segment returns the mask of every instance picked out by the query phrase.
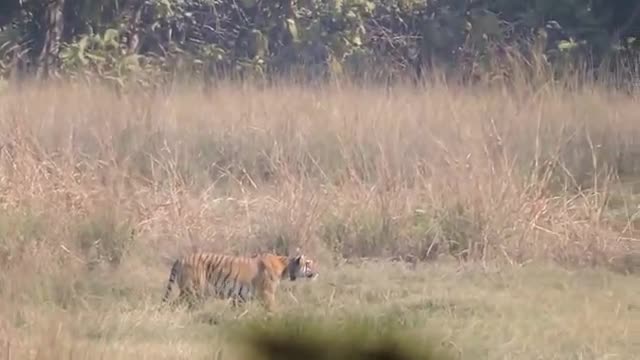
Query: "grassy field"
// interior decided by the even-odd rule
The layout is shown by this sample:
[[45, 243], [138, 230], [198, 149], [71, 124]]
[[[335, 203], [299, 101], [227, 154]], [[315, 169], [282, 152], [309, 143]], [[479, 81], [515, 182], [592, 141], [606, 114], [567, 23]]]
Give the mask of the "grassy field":
[[[468, 267], [459, 269], [449, 262], [413, 267], [401, 263], [378, 262], [355, 265], [348, 264], [325, 270], [316, 283], [284, 283], [279, 294], [279, 315], [293, 328], [298, 328], [288, 317], [295, 315], [310, 325], [334, 326], [339, 332], [348, 324], [364, 325], [373, 333], [396, 329], [401, 334], [422, 341], [430, 341], [454, 359], [639, 359], [640, 289], [636, 279], [601, 270], [566, 271], [554, 266], [530, 266], [503, 270]], [[237, 349], [229, 336], [230, 330], [237, 330], [244, 322], [264, 320], [264, 310], [256, 303], [235, 311], [220, 301], [213, 301], [194, 313], [161, 311], [157, 309], [164, 278], [154, 276], [154, 282], [123, 281], [127, 286], [113, 280], [113, 291], [94, 297], [82, 297], [73, 309], [64, 309], [46, 301], [2, 309], [5, 336], [10, 336], [13, 359], [26, 358], [27, 349], [40, 352], [38, 358], [173, 359], [238, 358]]]
[[[190, 83], [151, 93], [132, 89], [120, 94], [96, 85], [49, 84], [12, 86], [0, 97], [0, 358], [209, 358], [236, 359], [228, 332], [254, 320], [268, 323], [280, 319], [295, 330], [291, 316], [300, 314], [307, 324], [360, 324], [375, 332], [390, 329], [432, 341], [459, 359], [640, 359], [640, 236], [639, 232], [640, 106], [637, 95], [616, 92], [595, 84], [572, 88], [550, 84], [509, 87], [464, 87], [435, 82], [425, 87], [361, 88], [346, 84], [321, 87], [282, 85], [271, 87], [226, 84], [206, 91]], [[267, 320], [259, 305], [251, 304], [245, 313], [214, 302], [191, 314], [158, 310], [172, 259], [195, 249], [242, 254], [268, 250], [284, 253], [299, 246], [319, 263], [322, 276], [314, 283], [283, 283], [278, 314]]]

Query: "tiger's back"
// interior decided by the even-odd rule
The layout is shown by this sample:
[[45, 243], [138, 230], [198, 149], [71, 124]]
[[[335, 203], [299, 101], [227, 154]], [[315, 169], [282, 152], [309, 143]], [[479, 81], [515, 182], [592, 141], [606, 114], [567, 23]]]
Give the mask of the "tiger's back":
[[225, 299], [232, 299], [234, 304], [250, 300], [256, 296], [261, 298], [269, 310], [273, 309], [276, 289], [281, 279], [288, 274], [291, 280], [301, 277], [313, 278], [317, 277], [317, 273], [311, 268], [312, 261], [305, 259], [303, 254], [292, 258], [270, 254], [264, 254], [248, 257], [200, 252], [188, 255], [175, 261], [172, 266], [166, 291], [163, 297], [163, 302], [167, 301], [172, 289], [172, 284], [177, 283], [180, 290], [178, 302], [187, 301], [191, 307], [198, 301], [210, 296]]

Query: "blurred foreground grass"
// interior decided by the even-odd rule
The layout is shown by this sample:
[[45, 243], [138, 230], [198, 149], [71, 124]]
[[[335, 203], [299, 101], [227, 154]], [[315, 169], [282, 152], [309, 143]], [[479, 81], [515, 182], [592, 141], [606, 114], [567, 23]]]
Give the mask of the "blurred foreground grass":
[[281, 318], [277, 321], [265, 322], [256, 322], [237, 335], [238, 345], [244, 348], [245, 357], [256, 359], [304, 359], [308, 360], [335, 359], [362, 359], [409, 360], [413, 359], [434, 360], [454, 359], [434, 342], [429, 340], [420, 342], [415, 338], [408, 336], [400, 329], [392, 327], [371, 328], [363, 324], [346, 322], [342, 324], [330, 321], [317, 321], [295, 316]]

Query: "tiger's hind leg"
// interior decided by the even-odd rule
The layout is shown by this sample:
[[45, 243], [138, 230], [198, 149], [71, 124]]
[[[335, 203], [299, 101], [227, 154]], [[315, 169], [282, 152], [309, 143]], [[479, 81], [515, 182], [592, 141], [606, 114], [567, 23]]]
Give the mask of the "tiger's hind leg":
[[169, 300], [167, 300], [164, 304], [169, 310], [174, 311], [188, 303], [188, 300], [189, 296], [187, 292], [180, 290], [179, 294], [176, 298]]
[[231, 300], [231, 304], [233, 308], [237, 308], [242, 307], [246, 305], [247, 301], [244, 296], [240, 295], [235, 295], [229, 300]]
[[[239, 293], [234, 296], [230, 299], [232, 309], [237, 311], [246, 306], [251, 295], [251, 294], [242, 291], [242, 288]], [[236, 320], [241, 318], [248, 314], [250, 309], [246, 308], [238, 315], [234, 317]]]
[[180, 294], [176, 300], [176, 305], [186, 305], [186, 309], [190, 311], [194, 310], [201, 305], [203, 301], [202, 297], [197, 294], [193, 291], [189, 289], [185, 289], [180, 292]]

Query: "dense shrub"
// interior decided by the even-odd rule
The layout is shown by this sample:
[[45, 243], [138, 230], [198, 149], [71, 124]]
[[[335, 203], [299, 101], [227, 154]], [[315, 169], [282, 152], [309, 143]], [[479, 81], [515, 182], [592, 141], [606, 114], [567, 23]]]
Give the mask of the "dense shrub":
[[476, 1], [449, 0], [427, 1], [403, 0], [263, 1], [189, 0], [127, 0], [105, 1], [56, 0], [51, 2], [24, 1], [5, 4], [0, 19], [0, 70], [6, 73], [14, 69], [32, 69], [44, 75], [59, 68], [75, 76], [93, 74], [120, 83], [131, 75], [170, 75], [176, 72], [197, 74], [210, 79], [224, 75], [252, 78], [278, 74], [331, 77], [344, 75], [389, 81], [396, 77], [420, 77], [432, 64], [473, 80], [488, 73], [493, 77], [511, 76], [507, 64], [519, 53], [536, 72], [543, 63], [569, 64], [580, 58], [592, 69], [611, 59], [625, 70], [635, 70], [637, 64], [632, 55], [637, 51], [640, 28], [640, 5], [632, 0], [611, 2], [607, 1], [543, 0], [514, 2], [502, 0]]

